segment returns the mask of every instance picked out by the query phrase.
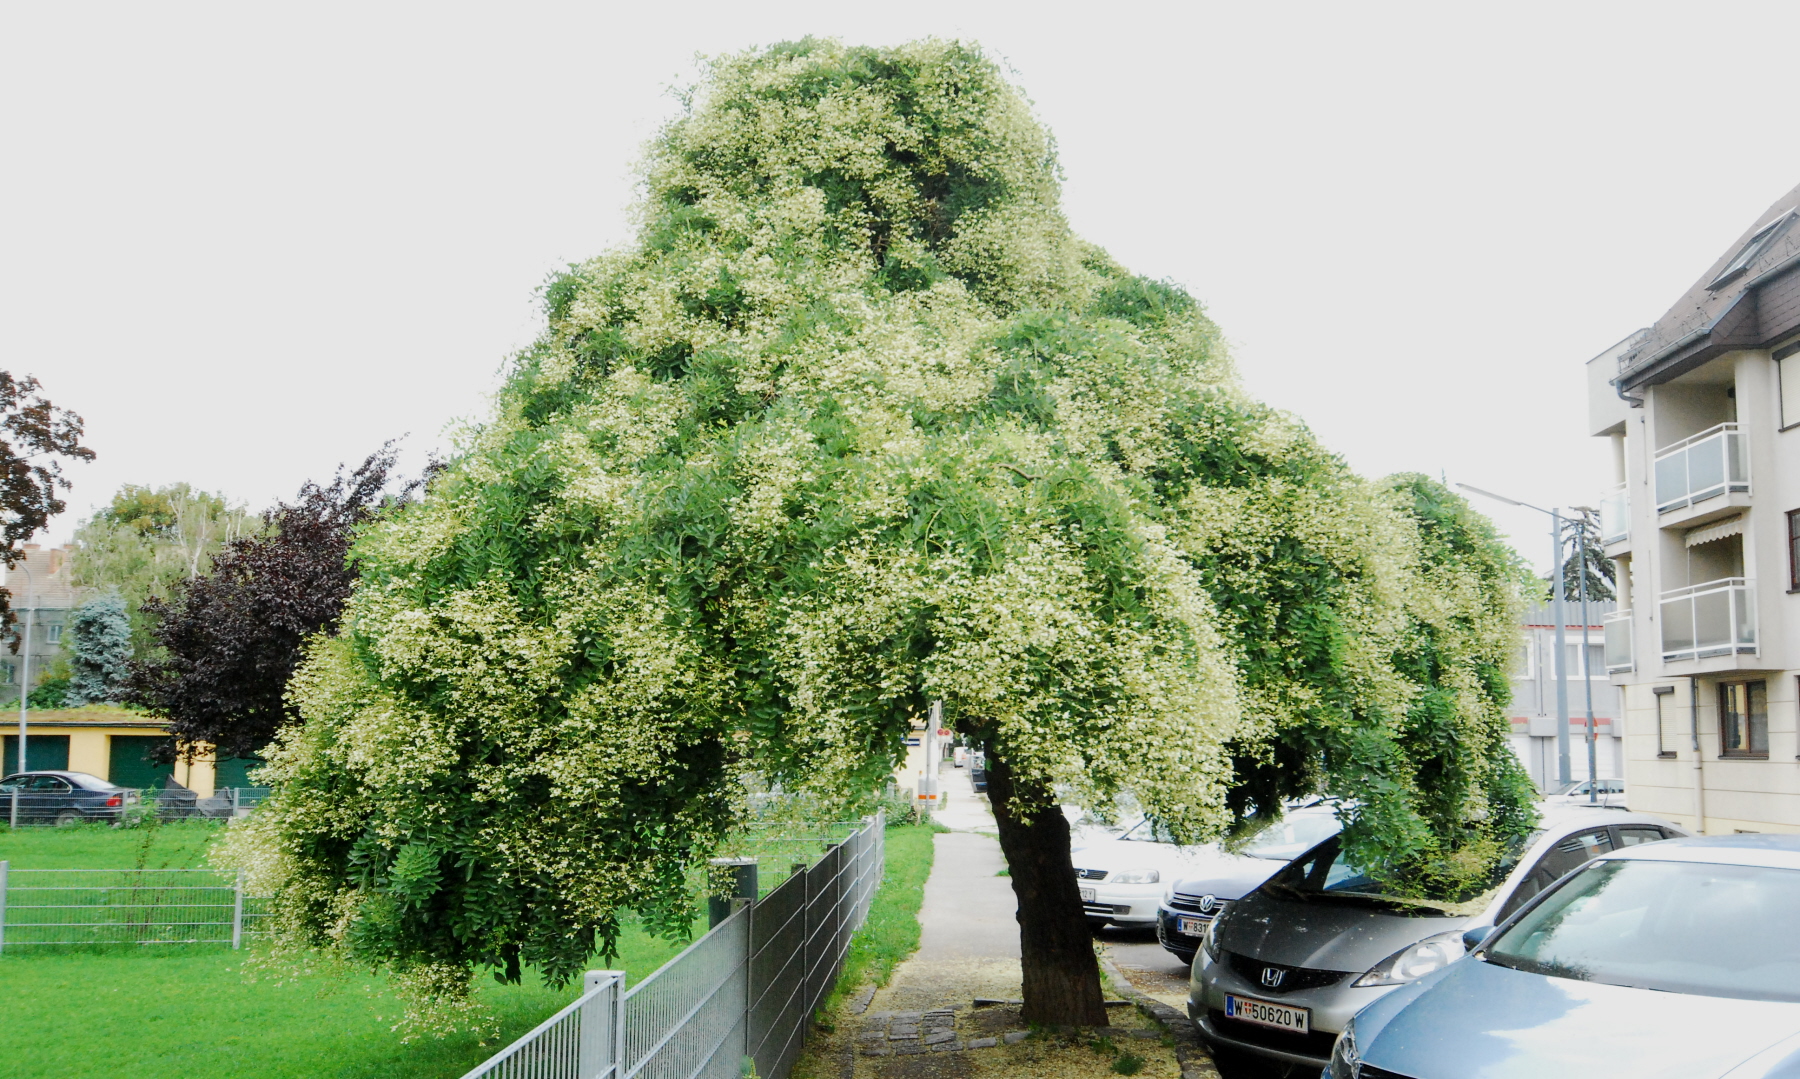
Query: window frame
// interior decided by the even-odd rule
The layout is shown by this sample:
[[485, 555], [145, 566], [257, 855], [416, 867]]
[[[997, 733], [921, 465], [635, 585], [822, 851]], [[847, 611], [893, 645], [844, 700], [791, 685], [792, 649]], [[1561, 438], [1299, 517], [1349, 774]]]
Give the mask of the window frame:
[[1665, 743], [1665, 703], [1673, 698], [1675, 688], [1672, 684], [1668, 686], [1652, 686], [1652, 692], [1655, 703], [1655, 714], [1657, 749], [1657, 758], [1662, 759], [1674, 759], [1678, 757], [1678, 752]]
[[[1721, 759], [1768, 759], [1767, 682], [1761, 679], [1722, 681], [1718, 684], [1718, 727]], [[1733, 691], [1742, 686], [1744, 710], [1741, 714], [1741, 730], [1735, 722], [1729, 730], [1742, 734], [1735, 749], [1728, 742], [1728, 716], [1739, 716], [1727, 706]], [[1761, 748], [1757, 747], [1757, 712], [1754, 707], [1754, 690], [1761, 690]]]

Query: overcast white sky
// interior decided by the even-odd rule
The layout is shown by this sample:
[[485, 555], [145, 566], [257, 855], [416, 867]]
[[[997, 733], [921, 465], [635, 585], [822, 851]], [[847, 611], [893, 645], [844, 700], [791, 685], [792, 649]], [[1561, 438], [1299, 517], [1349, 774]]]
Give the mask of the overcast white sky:
[[[1607, 477], [1604, 452], [1586, 436], [1582, 362], [1659, 315], [1762, 210], [1800, 180], [1792, 73], [1757, 47], [1800, 30], [1795, 5], [1190, 3], [1170, 5], [683, 3], [334, 4], [13, 4], [0, 21], [0, 366], [40, 376], [53, 400], [84, 415], [99, 461], [81, 467], [55, 542], [122, 483], [192, 482], [261, 507], [402, 433], [414, 468], [455, 418], [482, 416], [503, 360], [537, 332], [536, 289], [550, 271], [628, 240], [633, 166], [642, 144], [676, 108], [667, 88], [691, 79], [694, 58], [813, 34], [878, 45], [932, 34], [977, 40], [1011, 65], [1061, 146], [1068, 212], [1077, 229], [1136, 271], [1183, 282], [1225, 328], [1251, 391], [1302, 418], [1360, 471], [1439, 473], [1541, 504], [1590, 502]], [[1491, 505], [1497, 520], [1541, 563], [1546, 529], [1530, 512]]]

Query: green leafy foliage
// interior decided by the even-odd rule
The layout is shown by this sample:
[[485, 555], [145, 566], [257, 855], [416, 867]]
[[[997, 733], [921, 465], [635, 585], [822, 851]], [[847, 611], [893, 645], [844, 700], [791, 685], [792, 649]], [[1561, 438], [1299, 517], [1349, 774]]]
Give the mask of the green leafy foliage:
[[172, 598], [183, 582], [209, 572], [214, 557], [236, 539], [260, 534], [265, 526], [260, 516], [218, 494], [198, 490], [184, 482], [153, 488], [127, 484], [118, 489], [110, 503], [81, 523], [75, 532], [72, 577], [76, 587], [122, 596], [131, 624], [134, 659], [148, 660], [157, 652], [152, 618], [143, 611], [146, 600]]
[[615, 941], [623, 910], [674, 933], [690, 920], [686, 878], [745, 815], [749, 780], [778, 781], [846, 814], [885, 783], [913, 720], [939, 699], [947, 722], [1007, 765], [1017, 790], [1063, 789], [1090, 806], [1126, 791], [1181, 840], [1206, 839], [1303, 791], [1354, 799], [1348, 838], [1361, 857], [1426, 891], [1453, 890], [1484, 872], [1502, 843], [1528, 826], [1530, 802], [1505, 742], [1503, 667], [1516, 640], [1520, 569], [1484, 520], [1439, 485], [1417, 476], [1370, 484], [1293, 421], [1243, 395], [1214, 324], [1178, 286], [1133, 276], [1072, 233], [1060, 213], [1053, 146], [1018, 92], [976, 48], [934, 40], [886, 50], [807, 41], [717, 60], [691, 106], [651, 147], [638, 243], [559, 274], [543, 290], [549, 326], [513, 369], [495, 411], [416, 504], [369, 526], [353, 553], [361, 574], [337, 636], [316, 642], [288, 690], [303, 719], [270, 752], [275, 797], [233, 837], [234, 857], [276, 894], [287, 940], [341, 951], [447, 993], [478, 964], [569, 979], [592, 949]]

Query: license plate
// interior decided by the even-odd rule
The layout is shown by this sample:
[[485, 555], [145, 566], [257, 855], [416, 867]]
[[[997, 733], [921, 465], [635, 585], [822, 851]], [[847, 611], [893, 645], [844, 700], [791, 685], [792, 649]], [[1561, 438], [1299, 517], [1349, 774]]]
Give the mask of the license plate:
[[1079, 890], [1082, 903], [1095, 903], [1097, 890], [1092, 888], [1083, 888]]
[[1299, 1034], [1307, 1034], [1310, 1028], [1310, 1010], [1248, 998], [1243, 998], [1227, 994], [1224, 1012], [1229, 1018]]
[[1199, 918], [1187, 917], [1177, 917], [1176, 922], [1177, 932], [1184, 935], [1201, 936], [1205, 934], [1207, 920]]

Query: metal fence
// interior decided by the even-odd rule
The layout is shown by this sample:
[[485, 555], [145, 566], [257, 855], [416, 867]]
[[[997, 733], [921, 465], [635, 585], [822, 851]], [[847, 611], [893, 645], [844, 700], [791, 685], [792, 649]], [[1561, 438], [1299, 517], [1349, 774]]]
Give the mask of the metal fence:
[[240, 878], [207, 870], [21, 870], [0, 860], [0, 951], [27, 946], [118, 944], [143, 945], [217, 943], [239, 948], [247, 936], [255, 935], [268, 913], [265, 898], [245, 895]]
[[0, 791], [0, 821], [14, 828], [38, 825], [70, 825], [88, 822], [128, 823], [143, 815], [162, 819], [221, 819], [243, 816], [268, 796], [270, 788], [221, 788], [205, 799], [185, 787], [46, 792], [15, 789]]
[[717, 926], [637, 986], [627, 989], [621, 971], [590, 972], [580, 998], [464, 1077], [478, 1079], [737, 1079], [751, 1063], [760, 1079], [785, 1079], [800, 1053], [809, 1022], [838, 975], [852, 935], [865, 919], [883, 867], [883, 818], [879, 814], [766, 895], [744, 903]]

